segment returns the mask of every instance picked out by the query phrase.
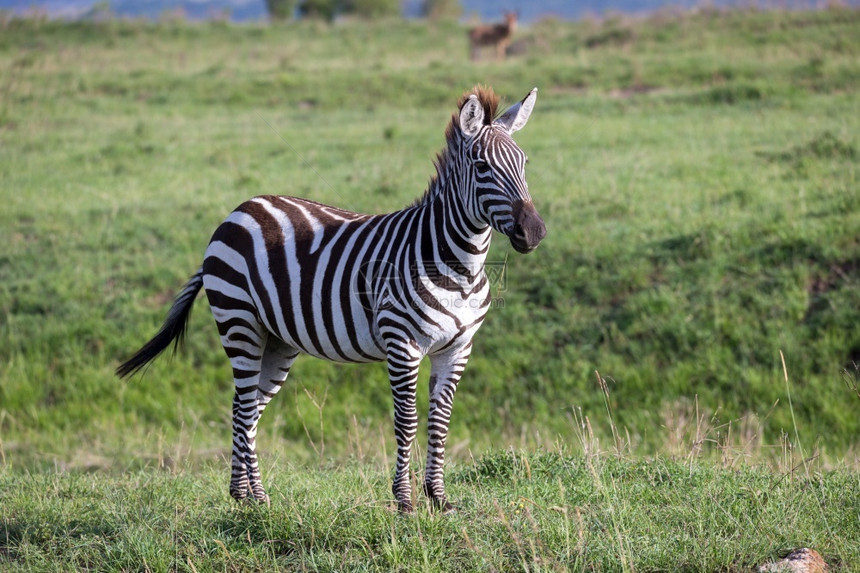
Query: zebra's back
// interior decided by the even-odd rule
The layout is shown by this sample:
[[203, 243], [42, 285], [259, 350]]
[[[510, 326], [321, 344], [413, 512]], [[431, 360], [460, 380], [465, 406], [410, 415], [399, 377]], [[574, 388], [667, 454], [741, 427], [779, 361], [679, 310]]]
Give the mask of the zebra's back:
[[263, 327], [296, 350], [325, 359], [343, 362], [364, 362], [384, 360], [385, 353], [374, 331], [373, 301], [355, 288], [354, 270], [368, 235], [376, 234], [385, 217], [358, 214], [299, 198], [276, 196], [259, 196], [240, 205], [215, 231], [206, 252], [203, 265], [203, 282], [222, 337], [240, 338], [254, 332], [259, 338], [266, 333], [256, 331]]

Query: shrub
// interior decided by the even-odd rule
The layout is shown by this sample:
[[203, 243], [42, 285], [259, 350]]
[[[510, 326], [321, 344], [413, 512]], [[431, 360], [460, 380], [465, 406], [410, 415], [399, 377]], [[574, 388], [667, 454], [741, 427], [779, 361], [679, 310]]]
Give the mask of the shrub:
[[364, 18], [370, 19], [384, 17], [396, 16], [400, 14], [400, 4], [399, 0], [348, 0], [345, 12]]
[[270, 19], [278, 21], [291, 20], [295, 12], [296, 4], [296, 0], [266, 0], [266, 6]]
[[461, 17], [463, 12], [462, 6], [459, 0], [425, 0], [422, 5], [421, 12], [423, 16], [431, 20], [455, 20]]
[[304, 0], [299, 7], [299, 12], [301, 17], [332, 21], [339, 12], [340, 4], [337, 0]]

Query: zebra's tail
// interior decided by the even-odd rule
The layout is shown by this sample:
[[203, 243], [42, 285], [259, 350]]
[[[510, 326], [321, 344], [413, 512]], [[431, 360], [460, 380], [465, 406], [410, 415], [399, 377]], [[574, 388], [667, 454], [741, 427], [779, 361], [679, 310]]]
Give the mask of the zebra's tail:
[[128, 360], [119, 366], [116, 370], [116, 374], [121, 378], [134, 374], [140, 370], [152, 361], [173, 343], [175, 352], [177, 348], [183, 340], [195, 298], [203, 286], [203, 272], [201, 267], [191, 278], [177, 296], [161, 328], [156, 335], [141, 348]]

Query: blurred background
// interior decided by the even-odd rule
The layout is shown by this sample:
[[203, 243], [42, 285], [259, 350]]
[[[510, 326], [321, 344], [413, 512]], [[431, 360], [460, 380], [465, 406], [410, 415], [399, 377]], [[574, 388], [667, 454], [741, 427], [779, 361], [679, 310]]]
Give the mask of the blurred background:
[[[503, 11], [515, 11], [522, 22], [530, 22], [545, 17], [572, 19], [603, 14], [612, 11], [641, 14], [671, 7], [689, 8], [697, 6], [732, 7], [758, 6], [785, 9], [809, 9], [826, 5], [820, 0], [794, 0], [758, 2], [747, 0], [709, 0], [706, 4], [699, 0], [601, 0], [579, 1], [555, 0], [511, 0], [504, 2], [492, 0], [359, 0], [354, 2], [338, 0], [64, 0], [0, 0], [0, 8], [18, 14], [41, 12], [50, 17], [75, 18], [103, 17], [108, 14], [124, 17], [139, 17], [155, 19], [168, 14], [181, 14], [190, 19], [227, 19], [238, 22], [264, 19], [273, 14], [275, 18], [301, 17], [309, 10], [330, 10], [341, 15], [369, 10], [377, 15], [401, 15], [407, 18], [417, 18], [436, 12], [468, 20], [475, 19], [491, 20], [499, 18]], [[846, 0], [846, 4], [857, 5], [859, 0]]]
[[[0, 458], [18, 468], [122, 469], [175, 460], [221, 462], [229, 455], [232, 378], [204, 297], [197, 301], [185, 352], [158, 361], [143, 376], [120, 382], [112, 371], [157, 331], [175, 293], [199, 265], [211, 233], [235, 206], [255, 194], [298, 195], [360, 212], [385, 213], [407, 206], [424, 191], [458, 96], [477, 83], [490, 84], [508, 105], [539, 86], [536, 110], [516, 139], [531, 159], [526, 176], [550, 234], [535, 253], [520, 257], [497, 237], [487, 262], [506, 270], [454, 403], [450, 460], [502, 447], [545, 448], [578, 442], [585, 416], [603, 443], [638, 457], [659, 454], [770, 463], [803, 446], [824, 464], [857, 463], [860, 450], [860, 184], [860, 13], [855, 4], [683, 4], [641, 0], [494, 3], [468, 0], [276, 0], [253, 2], [0, 2], [0, 346]], [[261, 420], [260, 448], [293, 461], [379, 457], [392, 452], [391, 399], [384, 365], [351, 366], [299, 359], [286, 386]], [[515, 29], [487, 35], [509, 10], [520, 18]], [[475, 26], [486, 24], [483, 43], [472, 41]]]

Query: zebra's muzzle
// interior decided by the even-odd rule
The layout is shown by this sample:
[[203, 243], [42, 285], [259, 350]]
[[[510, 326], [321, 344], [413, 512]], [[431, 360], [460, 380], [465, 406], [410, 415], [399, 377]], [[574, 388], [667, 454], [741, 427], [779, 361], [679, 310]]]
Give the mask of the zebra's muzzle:
[[512, 212], [514, 220], [514, 224], [509, 235], [508, 234], [511, 244], [516, 251], [523, 254], [531, 252], [537, 247], [547, 234], [545, 223], [538, 213], [532, 202], [521, 201], [514, 204]]

